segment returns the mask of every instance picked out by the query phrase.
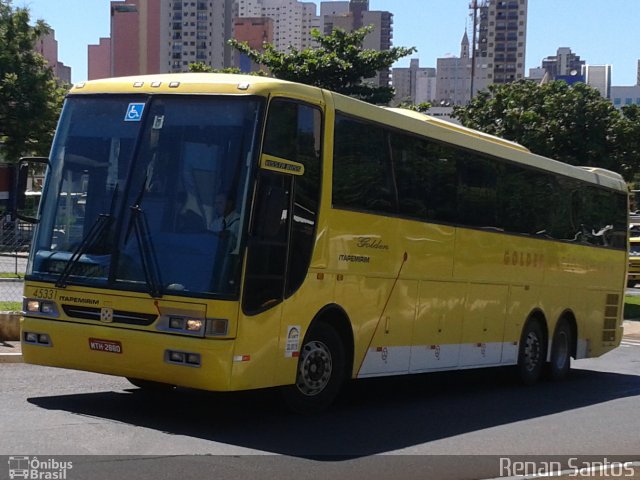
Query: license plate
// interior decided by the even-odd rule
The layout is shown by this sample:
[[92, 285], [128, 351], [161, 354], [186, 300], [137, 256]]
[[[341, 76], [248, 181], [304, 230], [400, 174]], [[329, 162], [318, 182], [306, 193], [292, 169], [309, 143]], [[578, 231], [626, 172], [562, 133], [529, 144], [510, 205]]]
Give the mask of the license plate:
[[91, 350], [111, 353], [115, 353], [119, 354], [123, 352], [121, 342], [117, 341], [103, 340], [101, 339], [89, 338], [89, 346]]

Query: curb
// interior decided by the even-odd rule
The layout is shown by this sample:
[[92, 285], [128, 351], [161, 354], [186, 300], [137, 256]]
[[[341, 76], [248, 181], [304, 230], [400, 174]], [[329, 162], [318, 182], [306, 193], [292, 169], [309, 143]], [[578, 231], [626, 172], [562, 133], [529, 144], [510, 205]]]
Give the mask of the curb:
[[0, 355], [0, 364], [7, 363], [23, 363], [23, 358], [21, 353], [3, 353], [1, 354]]

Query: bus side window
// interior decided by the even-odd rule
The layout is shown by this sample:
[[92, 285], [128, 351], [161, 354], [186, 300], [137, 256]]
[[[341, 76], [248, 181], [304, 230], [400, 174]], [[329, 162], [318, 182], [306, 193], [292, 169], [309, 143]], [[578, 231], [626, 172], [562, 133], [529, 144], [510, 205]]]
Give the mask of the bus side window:
[[320, 147], [322, 136], [322, 116], [318, 108], [298, 102], [284, 99], [276, 99], [271, 102], [265, 135], [263, 153], [304, 165], [304, 174], [299, 176], [261, 172], [259, 178], [247, 267], [247, 274], [243, 307], [247, 312], [260, 311], [293, 294], [303, 282], [312, 256], [318, 210], [321, 181]]

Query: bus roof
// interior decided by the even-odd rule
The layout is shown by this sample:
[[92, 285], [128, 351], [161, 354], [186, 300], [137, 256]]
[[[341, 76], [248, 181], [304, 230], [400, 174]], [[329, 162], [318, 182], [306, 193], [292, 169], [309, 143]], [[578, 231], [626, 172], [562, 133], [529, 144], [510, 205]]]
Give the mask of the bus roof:
[[314, 99], [319, 102], [323, 99], [322, 90], [316, 87], [268, 77], [217, 73], [177, 73], [173, 74], [146, 75], [103, 79], [84, 82], [74, 85], [69, 94], [83, 94], [126, 93], [169, 94], [204, 94], [213, 93], [230, 94], [261, 95], [265, 96], [276, 93], [286, 94], [301, 98]]
[[114, 93], [199, 94], [213, 93], [255, 95], [284, 95], [294, 98], [311, 101], [321, 105], [332, 99], [336, 110], [420, 135], [424, 135], [440, 141], [533, 167], [620, 191], [627, 191], [627, 185], [621, 175], [600, 168], [576, 167], [535, 154], [520, 144], [406, 109], [378, 107], [353, 98], [311, 86], [268, 77], [245, 75], [206, 73], [178, 73], [111, 78], [84, 82], [74, 85], [69, 93], [73, 95]]

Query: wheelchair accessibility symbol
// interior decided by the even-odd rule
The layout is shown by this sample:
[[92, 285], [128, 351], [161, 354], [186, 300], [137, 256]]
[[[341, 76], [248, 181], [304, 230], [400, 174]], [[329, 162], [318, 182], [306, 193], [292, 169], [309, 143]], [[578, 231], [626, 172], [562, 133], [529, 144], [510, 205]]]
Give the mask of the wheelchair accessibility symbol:
[[130, 103], [128, 106], [124, 121], [133, 121], [137, 122], [141, 121], [143, 112], [145, 105], [144, 103]]

